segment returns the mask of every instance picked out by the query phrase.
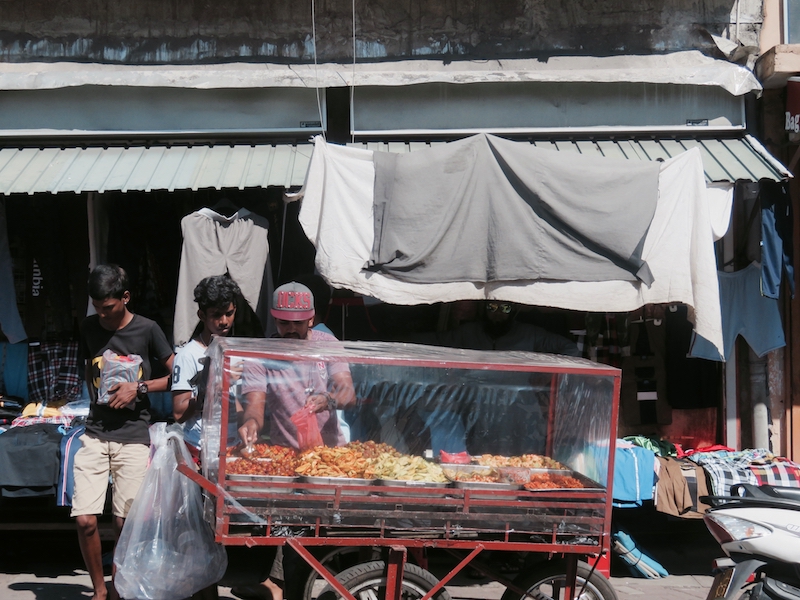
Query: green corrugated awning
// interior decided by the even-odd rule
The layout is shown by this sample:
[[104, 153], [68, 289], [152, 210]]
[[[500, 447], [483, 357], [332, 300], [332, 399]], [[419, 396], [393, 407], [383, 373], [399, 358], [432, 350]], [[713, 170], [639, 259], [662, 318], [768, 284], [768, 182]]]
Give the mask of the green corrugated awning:
[[[303, 185], [313, 148], [312, 144], [262, 145], [221, 145], [40, 148], [0, 148], [0, 193], [7, 195], [36, 193], [179, 190], [220, 189], [240, 189], [274, 186], [290, 188]], [[758, 141], [748, 135], [735, 138], [677, 137], [634, 137], [594, 135], [583, 139], [552, 139], [530, 142], [540, 147], [566, 152], [586, 153], [635, 160], [656, 160], [670, 158], [692, 147], [700, 147], [708, 182], [769, 179], [782, 180], [792, 176]], [[376, 151], [410, 152], [443, 142], [368, 142], [349, 145]]]
[[[578, 153], [633, 160], [662, 160], [671, 158], [693, 147], [700, 147], [706, 179], [711, 182], [757, 181], [764, 179], [778, 181], [793, 177], [788, 169], [770, 154], [763, 145], [750, 135], [744, 135], [736, 138], [687, 136], [679, 137], [629, 137], [619, 134], [613, 136], [600, 134], [580, 138], [576, 137], [564, 139], [554, 138], [530, 141], [537, 147], [565, 152]], [[367, 149], [372, 151], [409, 152], [432, 144], [417, 142], [370, 142], [349, 144], [348, 146]]]
[[34, 193], [133, 191], [220, 189], [241, 189], [273, 186], [296, 187], [303, 184], [313, 148], [313, 144], [287, 145], [230, 145], [159, 146], [63, 148], [0, 148], [0, 190], [3, 194]]

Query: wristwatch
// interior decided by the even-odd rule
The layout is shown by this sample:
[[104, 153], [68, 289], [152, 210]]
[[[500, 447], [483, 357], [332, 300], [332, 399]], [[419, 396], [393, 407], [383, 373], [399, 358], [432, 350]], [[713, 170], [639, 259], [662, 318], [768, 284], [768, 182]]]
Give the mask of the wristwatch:
[[325, 395], [327, 399], [327, 407], [330, 412], [334, 412], [337, 408], [337, 401], [331, 394], [327, 393]]
[[138, 384], [137, 389], [137, 393], [139, 396], [143, 396], [147, 394], [148, 392], [148, 386], [146, 382], [141, 380]]

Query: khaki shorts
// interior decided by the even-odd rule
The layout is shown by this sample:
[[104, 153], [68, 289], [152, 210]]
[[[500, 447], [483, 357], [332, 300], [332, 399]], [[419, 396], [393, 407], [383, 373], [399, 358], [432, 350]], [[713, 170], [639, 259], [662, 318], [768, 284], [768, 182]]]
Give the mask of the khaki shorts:
[[103, 514], [110, 474], [112, 483], [112, 515], [125, 518], [144, 478], [148, 463], [150, 448], [146, 444], [109, 442], [83, 435], [81, 436], [82, 446], [76, 453], [74, 461], [74, 486], [71, 516], [90, 515], [98, 515]]
[[283, 558], [283, 546], [278, 546], [276, 551], [276, 555], [272, 566], [270, 571], [269, 578], [275, 581], [284, 581]]

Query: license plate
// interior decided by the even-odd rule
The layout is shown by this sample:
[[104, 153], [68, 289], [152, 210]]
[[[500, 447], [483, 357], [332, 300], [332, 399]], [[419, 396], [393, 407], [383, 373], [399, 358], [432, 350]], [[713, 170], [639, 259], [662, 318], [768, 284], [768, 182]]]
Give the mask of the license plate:
[[729, 588], [734, 571], [734, 569], [730, 568], [718, 573], [715, 577], [712, 587], [707, 596], [706, 600], [721, 600], [725, 599]]

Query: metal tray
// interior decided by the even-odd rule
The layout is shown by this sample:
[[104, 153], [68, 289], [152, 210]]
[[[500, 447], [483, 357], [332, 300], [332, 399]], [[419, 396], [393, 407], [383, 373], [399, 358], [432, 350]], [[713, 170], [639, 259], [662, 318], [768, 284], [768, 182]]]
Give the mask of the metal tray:
[[[451, 480], [452, 486], [457, 489], [464, 489], [474, 491], [490, 492], [497, 491], [517, 491], [521, 489], [523, 485], [504, 481], [487, 482], [475, 481], [460, 481], [447, 474], [452, 472], [461, 473], [478, 473], [488, 475], [494, 473], [499, 479], [499, 475], [496, 468], [476, 465], [449, 465], [443, 468], [446, 477]], [[497, 497], [493, 494], [471, 493], [471, 497], [477, 499], [493, 499]]]
[[[453, 481], [452, 486], [458, 489], [483, 490], [493, 490], [509, 491], [522, 489], [522, 485], [508, 482], [475, 482]], [[473, 497], [476, 497], [473, 493]]]
[[[458, 479], [450, 474], [457, 474], [462, 473], [469, 474], [476, 473], [486, 475], [490, 475], [494, 472], [499, 479], [499, 475], [496, 469], [492, 467], [475, 465], [465, 465], [449, 464], [442, 467], [445, 476], [452, 482], [458, 482]], [[481, 482], [472, 482], [476, 484]]]
[[[300, 481], [304, 483], [323, 485], [330, 487], [342, 487], [342, 495], [369, 495], [372, 491], [364, 489], [357, 489], [367, 486], [375, 485], [375, 480], [371, 479], [352, 478], [330, 477], [301, 476]], [[313, 488], [306, 488], [304, 492], [310, 494], [324, 494], [329, 495], [334, 493], [333, 489]]]
[[[455, 481], [451, 484], [457, 489], [470, 490], [470, 496], [474, 499], [499, 499], [498, 495], [492, 493], [498, 491], [508, 491], [519, 492], [523, 487], [518, 484], [503, 482], [469, 482]], [[509, 500], [508, 496], [504, 496], [500, 499]]]
[[[472, 457], [473, 464], [477, 466], [489, 466], [487, 465], [479, 465], [478, 462], [482, 456], [478, 455]], [[512, 466], [504, 467], [490, 467], [491, 468], [522, 468], [535, 469], [546, 468], [544, 467], [510, 467]], [[508, 456], [504, 456], [498, 455], [498, 458], [506, 459], [506, 461], [510, 460], [514, 458], [520, 458], [518, 457]], [[547, 469], [558, 469], [556, 470], [569, 469], [563, 466], [561, 467], [550, 467]]]
[[421, 489], [439, 489], [447, 488], [451, 486], [450, 482], [436, 482], [414, 481], [379, 479], [376, 481], [379, 485], [405, 488], [401, 491], [382, 491], [381, 494], [385, 496], [400, 497], [430, 497], [436, 494], [419, 493], [414, 491]]
[[[259, 482], [260, 483], [298, 483], [298, 477], [280, 476], [232, 474], [226, 476], [226, 481], [233, 482], [239, 484]], [[295, 493], [294, 488], [263, 485], [253, 486], [255, 485], [231, 485], [227, 488], [231, 491], [249, 491], [279, 493]]]
[[522, 487], [522, 491], [534, 493], [559, 491], [568, 492], [596, 492], [606, 490], [603, 486], [580, 473], [571, 470], [549, 469], [531, 469], [531, 474], [543, 473], [561, 476], [573, 477], [584, 485], [580, 488], [551, 488], [529, 489]]

